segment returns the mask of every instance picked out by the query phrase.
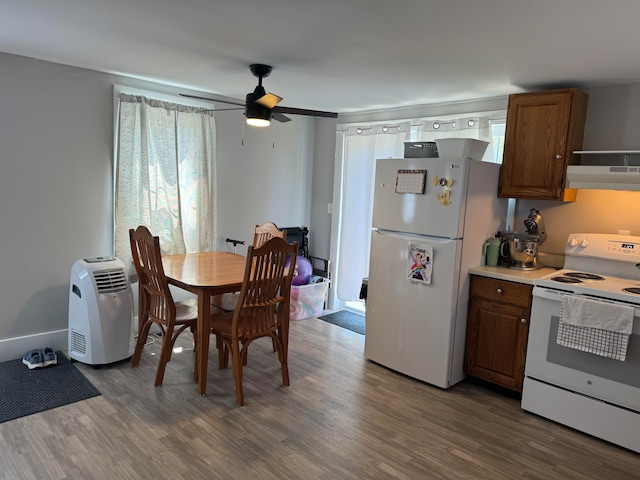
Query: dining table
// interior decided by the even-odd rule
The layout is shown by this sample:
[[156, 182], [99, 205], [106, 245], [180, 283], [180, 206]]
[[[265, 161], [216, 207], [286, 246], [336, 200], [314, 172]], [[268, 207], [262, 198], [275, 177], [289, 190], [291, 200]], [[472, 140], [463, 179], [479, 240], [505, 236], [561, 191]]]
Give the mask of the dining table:
[[209, 353], [211, 306], [211, 297], [215, 295], [239, 291], [242, 285], [246, 264], [246, 256], [224, 251], [205, 252], [166, 255], [162, 256], [163, 266], [168, 283], [197, 295], [198, 301], [198, 312], [196, 341], [196, 356], [197, 354], [195, 377], [198, 383], [199, 394], [204, 396], [206, 392], [207, 369]]

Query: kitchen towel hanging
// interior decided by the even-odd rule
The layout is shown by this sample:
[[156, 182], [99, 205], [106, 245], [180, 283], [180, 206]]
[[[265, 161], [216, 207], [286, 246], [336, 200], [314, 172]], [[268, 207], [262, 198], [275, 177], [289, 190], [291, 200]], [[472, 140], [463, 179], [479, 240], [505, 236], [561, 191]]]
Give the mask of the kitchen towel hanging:
[[629, 339], [633, 326], [634, 308], [630, 306], [607, 301], [601, 301], [570, 295], [564, 295], [557, 337], [556, 341], [559, 345], [622, 361], [626, 360], [626, 355]]

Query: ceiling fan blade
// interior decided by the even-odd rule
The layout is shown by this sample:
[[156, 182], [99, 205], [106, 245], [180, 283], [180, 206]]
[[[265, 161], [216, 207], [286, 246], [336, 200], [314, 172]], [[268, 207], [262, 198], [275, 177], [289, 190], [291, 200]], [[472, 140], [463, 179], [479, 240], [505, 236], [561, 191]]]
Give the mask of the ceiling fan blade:
[[220, 98], [216, 98], [204, 97], [195, 95], [179, 93], [179, 95], [184, 97], [189, 98], [211, 102], [225, 103], [233, 105], [244, 106], [245, 102], [233, 99]]
[[272, 109], [273, 113], [279, 112], [278, 113], [299, 115], [303, 115], [319, 117], [333, 118], [337, 118], [338, 114], [333, 112], [319, 111], [304, 109], [289, 107], [277, 106]]
[[283, 98], [271, 93], [268, 93], [254, 101], [254, 102], [272, 110]]
[[231, 108], [217, 108], [209, 110], [203, 110], [206, 112], [211, 112], [228, 111], [232, 111], [243, 110], [246, 108], [244, 107], [233, 107]]
[[288, 122], [292, 120], [291, 119], [281, 113], [272, 111], [272, 119], [273, 119], [282, 123]]

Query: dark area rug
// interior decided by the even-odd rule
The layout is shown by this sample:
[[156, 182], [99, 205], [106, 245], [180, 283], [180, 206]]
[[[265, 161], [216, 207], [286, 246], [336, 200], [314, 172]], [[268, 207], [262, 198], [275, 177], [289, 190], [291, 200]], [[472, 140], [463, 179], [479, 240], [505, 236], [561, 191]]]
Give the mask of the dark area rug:
[[365, 328], [366, 324], [364, 316], [344, 310], [341, 310], [330, 314], [317, 317], [318, 319], [347, 329], [365, 336]]
[[101, 394], [62, 352], [57, 351], [57, 364], [31, 370], [23, 364], [21, 359], [0, 363], [0, 423], [37, 413], [96, 396]]

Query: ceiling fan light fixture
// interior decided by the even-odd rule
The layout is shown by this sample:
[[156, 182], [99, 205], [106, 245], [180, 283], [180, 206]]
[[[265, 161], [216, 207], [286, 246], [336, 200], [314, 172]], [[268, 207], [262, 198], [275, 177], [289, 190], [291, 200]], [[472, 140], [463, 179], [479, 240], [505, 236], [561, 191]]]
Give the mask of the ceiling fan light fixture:
[[252, 105], [247, 105], [245, 114], [246, 118], [246, 123], [251, 126], [260, 127], [266, 127], [270, 125], [271, 121], [271, 110], [260, 106], [261, 105], [254, 104]]
[[246, 123], [251, 126], [260, 127], [266, 127], [270, 125], [270, 120], [258, 118], [253, 118], [249, 117], [246, 119]]

